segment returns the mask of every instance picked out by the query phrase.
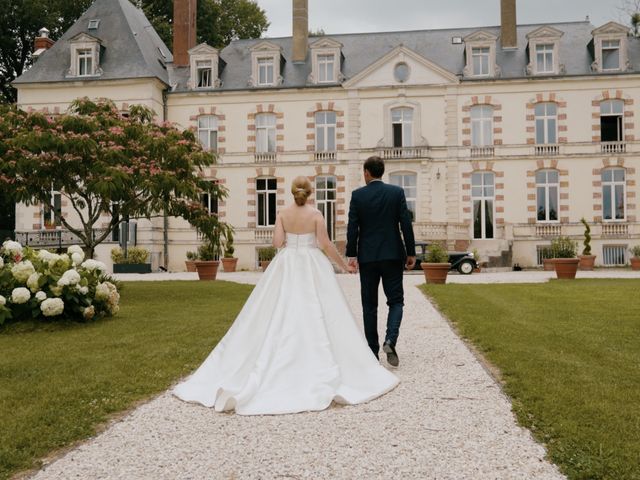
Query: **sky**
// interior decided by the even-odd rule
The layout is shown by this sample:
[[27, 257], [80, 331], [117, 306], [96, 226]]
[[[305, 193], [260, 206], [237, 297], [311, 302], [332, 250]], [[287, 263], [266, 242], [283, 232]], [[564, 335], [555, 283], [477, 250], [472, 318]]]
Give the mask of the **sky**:
[[[309, 0], [309, 27], [312, 32], [322, 28], [328, 34], [469, 27], [500, 25], [500, 0]], [[583, 21], [587, 15], [596, 27], [612, 20], [619, 21], [623, 18], [619, 9], [626, 0], [517, 0], [517, 24], [562, 22], [569, 21]], [[292, 0], [256, 0], [260, 7], [264, 9], [271, 24], [265, 36], [273, 38], [291, 35], [291, 10]]]

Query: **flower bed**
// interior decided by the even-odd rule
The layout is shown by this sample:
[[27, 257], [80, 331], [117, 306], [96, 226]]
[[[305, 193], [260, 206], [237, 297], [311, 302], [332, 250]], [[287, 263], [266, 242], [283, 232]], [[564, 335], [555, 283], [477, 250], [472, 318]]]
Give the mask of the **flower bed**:
[[119, 308], [119, 294], [117, 288], [106, 273], [106, 266], [101, 262], [92, 259], [84, 260], [83, 250], [77, 245], [69, 247], [66, 254], [57, 254], [44, 250], [34, 250], [27, 247], [23, 248], [18, 242], [5, 241], [0, 249], [0, 325], [9, 319], [16, 321], [31, 319], [49, 320], [68, 319], [82, 321], [88, 321], [116, 314]]

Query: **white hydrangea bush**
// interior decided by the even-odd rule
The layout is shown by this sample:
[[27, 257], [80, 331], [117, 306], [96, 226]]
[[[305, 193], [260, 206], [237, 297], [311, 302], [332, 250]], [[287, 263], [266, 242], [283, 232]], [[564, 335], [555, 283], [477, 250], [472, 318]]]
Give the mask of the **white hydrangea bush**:
[[14, 321], [37, 319], [49, 321], [63, 319], [82, 321], [91, 321], [102, 317], [114, 315], [119, 311], [119, 294], [117, 285], [106, 272], [105, 263], [91, 259], [86, 259], [82, 248], [76, 245], [69, 247], [66, 253], [58, 254], [43, 250], [34, 250], [14, 241], [5, 241], [0, 248], [0, 326], [10, 319]]

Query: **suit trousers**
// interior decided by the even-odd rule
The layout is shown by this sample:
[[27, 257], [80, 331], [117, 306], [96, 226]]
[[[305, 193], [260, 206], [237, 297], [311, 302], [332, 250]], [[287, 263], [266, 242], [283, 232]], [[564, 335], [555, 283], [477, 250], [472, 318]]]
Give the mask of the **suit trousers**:
[[377, 324], [378, 294], [379, 284], [381, 279], [389, 310], [388, 315], [385, 341], [395, 346], [399, 335], [400, 324], [402, 320], [404, 300], [403, 281], [404, 260], [387, 260], [363, 263], [359, 265], [361, 289], [361, 299], [363, 307], [363, 316], [365, 335], [370, 348], [377, 357], [380, 345], [378, 335]]

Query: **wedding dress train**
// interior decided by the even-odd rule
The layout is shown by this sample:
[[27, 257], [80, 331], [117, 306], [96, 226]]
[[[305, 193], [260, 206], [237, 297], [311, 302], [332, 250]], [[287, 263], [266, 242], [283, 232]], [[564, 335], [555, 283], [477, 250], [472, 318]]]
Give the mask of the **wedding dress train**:
[[196, 402], [219, 411], [234, 410], [240, 415], [279, 414], [326, 409], [333, 401], [344, 404], [356, 404], [366, 402], [386, 393], [398, 384], [398, 379], [376, 360], [352, 314], [329, 261], [317, 246], [315, 234], [288, 234], [286, 245], [274, 258], [227, 333], [200, 367], [172, 391], [178, 398], [190, 402]]

